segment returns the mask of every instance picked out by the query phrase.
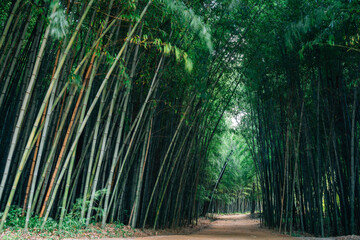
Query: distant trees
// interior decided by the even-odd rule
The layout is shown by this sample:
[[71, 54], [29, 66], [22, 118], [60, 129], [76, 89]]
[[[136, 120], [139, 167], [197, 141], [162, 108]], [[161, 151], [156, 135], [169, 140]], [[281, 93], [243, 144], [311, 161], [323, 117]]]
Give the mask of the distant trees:
[[[202, 196], [200, 199], [204, 201], [204, 214], [208, 212], [223, 213], [256, 212], [261, 210], [261, 196], [259, 192], [255, 166], [249, 149], [244, 139], [239, 131], [228, 127], [231, 125], [228, 119], [223, 121], [218, 133], [214, 138], [209, 149], [208, 156], [204, 170], [204, 177], [200, 184], [199, 188]], [[230, 114], [228, 111], [228, 118]]]

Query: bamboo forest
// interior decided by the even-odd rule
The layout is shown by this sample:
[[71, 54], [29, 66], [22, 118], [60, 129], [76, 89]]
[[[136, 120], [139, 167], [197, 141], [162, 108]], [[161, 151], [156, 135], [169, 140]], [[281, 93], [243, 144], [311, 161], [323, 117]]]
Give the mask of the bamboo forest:
[[310, 236], [325, 237], [360, 235], [360, 4], [358, 0], [0, 0], [0, 239], [28, 239], [12, 233], [17, 230], [25, 234], [45, 234], [71, 232], [77, 229], [84, 232], [97, 226], [98, 232], [110, 226], [151, 231], [180, 228], [198, 224], [205, 216], [247, 213], [258, 217], [262, 228], [290, 237]]

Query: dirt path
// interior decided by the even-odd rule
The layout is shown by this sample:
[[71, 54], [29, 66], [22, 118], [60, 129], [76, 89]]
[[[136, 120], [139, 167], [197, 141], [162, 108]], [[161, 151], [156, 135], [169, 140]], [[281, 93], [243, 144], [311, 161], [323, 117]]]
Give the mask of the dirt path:
[[223, 216], [219, 216], [217, 220], [211, 223], [208, 227], [190, 235], [181, 235], [161, 236], [157, 236], [137, 238], [134, 240], [154, 240], [158, 239], [181, 240], [195, 240], [199, 239], [214, 240], [227, 239], [225, 240], [238, 239], [296, 239], [289, 236], [280, 234], [276, 232], [267, 229], [263, 229], [259, 227], [259, 221], [250, 218], [249, 215], [227, 215]]

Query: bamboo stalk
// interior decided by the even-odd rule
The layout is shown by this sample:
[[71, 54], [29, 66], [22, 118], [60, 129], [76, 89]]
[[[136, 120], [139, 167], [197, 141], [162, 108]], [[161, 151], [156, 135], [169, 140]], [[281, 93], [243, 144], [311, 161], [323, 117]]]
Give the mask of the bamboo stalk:
[[15, 14], [21, 2], [21, 0], [17, 0], [14, 5], [13, 9], [12, 10], [5, 26], [2, 34], [0, 40], [0, 51], [2, 47], [4, 42], [9, 29]]

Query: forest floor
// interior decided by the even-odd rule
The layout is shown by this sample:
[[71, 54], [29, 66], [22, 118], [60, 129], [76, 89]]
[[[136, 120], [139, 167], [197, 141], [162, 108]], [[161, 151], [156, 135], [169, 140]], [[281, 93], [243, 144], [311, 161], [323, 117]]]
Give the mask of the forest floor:
[[[360, 236], [345, 236], [330, 238], [300, 237], [293, 237], [285, 234], [281, 234], [277, 231], [266, 228], [262, 228], [260, 225], [259, 219], [254, 219], [248, 214], [236, 214], [232, 215], [214, 215], [214, 221], [209, 223], [203, 222], [200, 223], [199, 229], [190, 230], [186, 228], [181, 230], [183, 235], [174, 235], [170, 231], [167, 236], [165, 232], [161, 232], [159, 236], [154, 236], [131, 238], [133, 240], [155, 240], [159, 239], [170, 240], [229, 240], [235, 239], [244, 240], [251, 240], [255, 239], [262, 240], [268, 239], [275, 240], [287, 239], [302, 240], [354, 240], [352, 239], [360, 240]], [[114, 240], [116, 239], [104, 238], [101, 240]], [[193, 231], [190, 234], [189, 231]]]
[[73, 234], [68, 233], [63, 235], [55, 232], [44, 232], [40, 234], [24, 234], [19, 231], [12, 232], [8, 231], [0, 235], [0, 239], [29, 239], [33, 240], [46, 239], [79, 240], [91, 239], [110, 240], [118, 240], [122, 239], [133, 240], [199, 240], [222, 240], [240, 239], [238, 240], [257, 239], [263, 240], [267, 239], [276, 240], [287, 239], [310, 240], [346, 240], [355, 239], [360, 240], [360, 236], [345, 236], [333, 238], [296, 237], [281, 234], [277, 231], [266, 228], [262, 228], [258, 219], [253, 218], [248, 214], [235, 214], [231, 215], [214, 215], [212, 219], [200, 219], [197, 225], [182, 228], [173, 230], [148, 230], [132, 229], [127, 226], [116, 226], [111, 224], [107, 225], [105, 229], [101, 229], [100, 226], [94, 226], [85, 231], [80, 231], [72, 237], [68, 236]]
[[[250, 215], [240, 214], [235, 215], [219, 215], [215, 216], [215, 221], [211, 222], [208, 226], [190, 234], [184, 235], [166, 235], [134, 238], [132, 239], [139, 240], [154, 240], [158, 239], [179, 240], [197, 240], [199, 239], [214, 240], [227, 239], [225, 240], [238, 239], [297, 239], [287, 235], [279, 234], [279, 233], [265, 228], [261, 228], [258, 219], [252, 219]], [[101, 240], [115, 240], [113, 239], [105, 238]]]
[[264, 228], [260, 228], [258, 219], [253, 219], [248, 215], [241, 214], [243, 215], [217, 215], [216, 220], [211, 223], [207, 227], [192, 234], [188, 235], [184, 235], [147, 237], [138, 238], [136, 239], [149, 240], [161, 239], [178, 240], [189, 240], [206, 239], [210, 240], [229, 239], [284, 239], [293, 239], [290, 236], [284, 235], [278, 233]]

